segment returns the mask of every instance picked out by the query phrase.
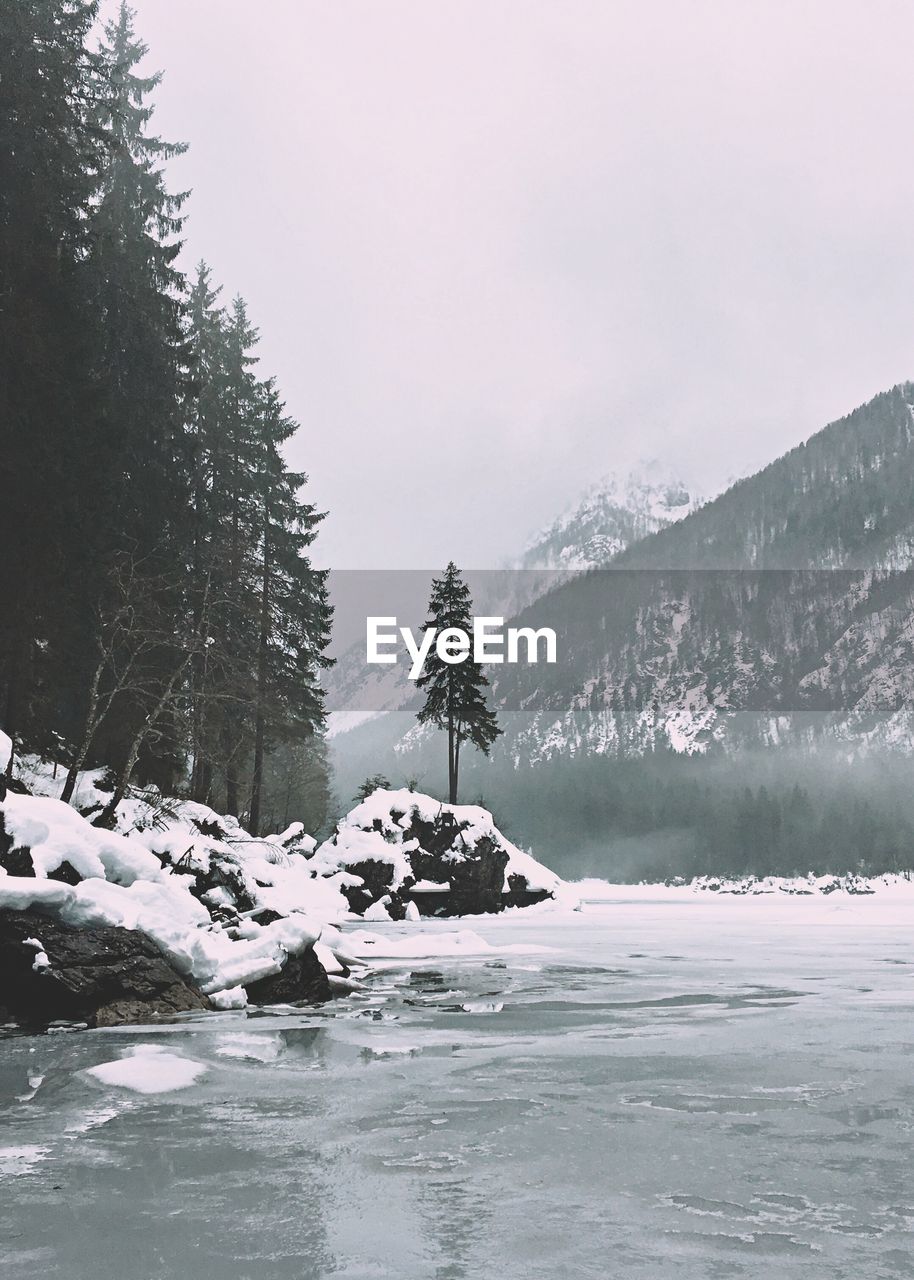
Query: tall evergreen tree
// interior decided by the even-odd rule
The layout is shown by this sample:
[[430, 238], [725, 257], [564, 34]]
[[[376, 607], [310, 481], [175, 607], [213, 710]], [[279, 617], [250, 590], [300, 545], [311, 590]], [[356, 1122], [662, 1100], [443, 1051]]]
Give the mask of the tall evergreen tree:
[[[500, 733], [495, 714], [487, 705], [485, 692], [489, 683], [479, 663], [475, 662], [471, 653], [456, 662], [448, 662], [439, 656], [436, 647], [428, 654], [423, 672], [416, 681], [417, 687], [427, 689], [425, 701], [417, 717], [420, 723], [429, 723], [448, 732], [448, 786], [450, 804], [457, 803], [461, 743], [468, 741], [485, 755]], [[443, 578], [433, 580], [426, 626], [441, 631], [455, 627], [468, 635], [472, 633], [472, 603], [469, 588], [452, 560], [448, 565]]]
[[[138, 69], [148, 50], [134, 32], [132, 9], [122, 2], [116, 18], [105, 26], [96, 67], [93, 123], [107, 143], [107, 159], [90, 221], [90, 249], [85, 268], [88, 292], [100, 325], [101, 343], [94, 374], [103, 396], [105, 447], [98, 461], [96, 511], [103, 530], [97, 591], [104, 591], [112, 558], [128, 554], [149, 573], [148, 591], [167, 594], [155, 603], [164, 615], [179, 619], [184, 611], [183, 573], [188, 535], [189, 469], [183, 411], [188, 355], [182, 321], [185, 281], [176, 266], [185, 195], [168, 191], [163, 166], [186, 148], [163, 141], [150, 130], [153, 108], [149, 100], [162, 75], [143, 76]], [[141, 701], [121, 696], [106, 724], [103, 748], [111, 760], [127, 753], [148, 711]], [[150, 681], [167, 685], [184, 656], [163, 630], [163, 643], [147, 655]], [[146, 761], [146, 772], [169, 784], [179, 759], [158, 748], [158, 764]]]
[[307, 738], [322, 730], [324, 721], [323, 695], [319, 683], [320, 671], [330, 664], [324, 654], [330, 633], [331, 611], [327, 596], [327, 572], [314, 569], [306, 555], [323, 517], [312, 505], [301, 502], [299, 495], [307, 477], [286, 470], [279, 447], [297, 430], [297, 424], [285, 416], [283, 405], [272, 382], [260, 384], [260, 533], [257, 569], [260, 604], [254, 722], [254, 752], [250, 818], [251, 830], [259, 830], [264, 772], [264, 751], [269, 742]]
[[[214, 510], [214, 479], [219, 451], [224, 345], [224, 313], [217, 303], [221, 290], [213, 285], [209, 267], [202, 260], [198, 265], [188, 304], [188, 343], [192, 375], [186, 406], [192, 497], [192, 527], [189, 559], [190, 605], [197, 631], [201, 625], [207, 592], [213, 589], [214, 553], [218, 546], [217, 525]], [[215, 752], [210, 701], [213, 688], [218, 682], [218, 654], [212, 649], [213, 634], [207, 636], [209, 643], [195, 656], [190, 676], [190, 710], [191, 798], [206, 803], [212, 795]]]
[[190, 299], [190, 338], [195, 370], [193, 405], [188, 416], [194, 462], [194, 545], [191, 592], [194, 600], [211, 591], [208, 644], [196, 659], [192, 679], [193, 793], [199, 800], [211, 800], [215, 777], [222, 775], [225, 809], [238, 814], [248, 796], [242, 782], [250, 769], [249, 820], [254, 829], [262, 822], [265, 781], [274, 748], [320, 734], [323, 723], [323, 697], [318, 680], [330, 631], [325, 572], [314, 570], [306, 554], [323, 516], [298, 496], [306, 477], [288, 470], [280, 450], [298, 425], [287, 417], [273, 381], [256, 378], [254, 349], [259, 338], [239, 297], [227, 315], [219, 309], [207, 267], [200, 265]]
[[244, 300], [236, 296], [223, 332], [220, 438], [213, 470], [213, 502], [216, 536], [213, 550], [216, 581], [218, 641], [226, 696], [220, 710], [219, 751], [225, 779], [225, 811], [237, 816], [241, 813], [245, 759], [252, 727], [252, 710], [255, 700], [260, 608], [255, 559], [260, 531], [258, 503], [260, 452], [258, 446], [258, 386], [254, 371], [258, 359], [253, 353], [260, 336], [250, 322]]
[[0, 492], [0, 716], [15, 742], [23, 738], [44, 746], [69, 656], [79, 642], [79, 579], [96, 532], [87, 493], [91, 486], [99, 428], [91, 370], [96, 326], [84, 295], [81, 266], [87, 251], [88, 212], [102, 162], [100, 140], [87, 123], [94, 93], [95, 59], [87, 50], [87, 38], [98, 8], [94, 0], [9, 0], [0, 7]]
[[91, 249], [87, 269], [94, 302], [102, 323], [103, 349], [96, 374], [105, 391], [111, 446], [110, 468], [114, 471], [109, 516], [119, 550], [128, 541], [138, 553], [176, 554], [175, 521], [182, 518], [188, 490], [182, 407], [188, 352], [182, 321], [185, 280], [174, 262], [180, 250], [181, 210], [187, 193], [169, 193], [162, 166], [186, 150], [185, 145], [168, 143], [148, 131], [154, 108], [146, 101], [161, 81], [161, 73], [143, 77], [137, 70], [148, 49], [133, 31], [133, 11], [122, 1], [116, 20], [106, 24], [97, 68], [96, 125], [107, 141], [108, 157], [91, 223]]

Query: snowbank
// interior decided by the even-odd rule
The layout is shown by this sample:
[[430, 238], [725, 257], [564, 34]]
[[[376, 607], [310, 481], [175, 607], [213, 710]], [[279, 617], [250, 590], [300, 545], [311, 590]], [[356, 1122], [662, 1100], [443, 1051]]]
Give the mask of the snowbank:
[[817, 875], [811, 873], [805, 877], [757, 876], [725, 877], [701, 876], [688, 882], [682, 881], [671, 882], [670, 887], [687, 887], [694, 892], [705, 892], [726, 895], [751, 895], [784, 894], [798, 896], [829, 895], [835, 893], [843, 893], [855, 896], [868, 896], [887, 889], [914, 894], [914, 886], [910, 874], [890, 873], [879, 876], [867, 877], [852, 873]]
[[254, 840], [231, 819], [223, 818], [203, 806], [174, 802], [161, 806], [132, 798], [117, 819], [131, 834], [99, 830], [68, 805], [50, 797], [9, 794], [0, 805], [0, 849], [12, 854], [18, 875], [0, 866], [0, 909], [43, 911], [77, 927], [116, 926], [140, 931], [153, 939], [181, 973], [189, 977], [207, 994], [227, 991], [280, 972], [287, 959], [314, 945], [327, 923], [344, 918], [348, 907], [333, 877], [321, 877], [304, 860], [315, 844], [299, 827], [279, 837]]

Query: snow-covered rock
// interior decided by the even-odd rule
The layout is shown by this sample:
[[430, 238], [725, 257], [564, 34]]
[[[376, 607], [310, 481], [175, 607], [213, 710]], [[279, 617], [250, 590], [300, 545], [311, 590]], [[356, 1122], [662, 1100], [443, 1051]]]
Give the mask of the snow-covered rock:
[[[336, 979], [363, 961], [352, 955], [337, 926], [354, 912], [380, 922], [429, 914], [454, 915], [524, 905], [552, 896], [560, 880], [499, 833], [489, 812], [473, 806], [449, 806], [410, 791], [378, 791], [353, 809], [320, 848], [299, 822], [277, 835], [252, 837], [231, 817], [194, 802], [162, 798], [155, 790], [132, 792], [118, 808], [115, 831], [100, 829], [54, 794], [62, 785], [61, 772], [32, 756], [19, 761], [18, 780], [44, 795], [9, 793], [0, 803], [0, 913], [28, 913], [29, 920], [48, 918], [64, 929], [128, 931], [151, 940], [179, 976], [219, 1008], [240, 1008], [247, 998], [258, 1003], [330, 999], [326, 959]], [[77, 794], [90, 813], [106, 803], [101, 770], [81, 775]], [[53, 949], [39, 948], [49, 961], [35, 970], [36, 949], [25, 945], [24, 934], [18, 941], [30, 973], [61, 978]], [[44, 939], [40, 926], [30, 925], [28, 940]], [[122, 1002], [133, 998], [122, 992], [111, 998]]]
[[260, 984], [258, 992], [294, 958], [311, 949], [326, 925], [342, 919], [349, 909], [336, 876], [322, 876], [305, 861], [316, 844], [299, 826], [277, 836], [255, 839], [242, 830], [235, 819], [224, 818], [204, 806], [133, 795], [118, 812], [118, 832], [96, 828], [73, 808], [54, 797], [10, 794], [0, 803], [0, 910], [15, 912], [37, 911], [67, 925], [87, 929], [120, 928], [151, 938], [177, 971], [207, 995]]
[[75, 928], [54, 917], [31, 910], [0, 910], [0, 1005], [6, 1017], [13, 1017], [25, 1025], [44, 1025], [57, 1019], [103, 1026], [210, 1008], [209, 1002], [189, 979], [184, 977], [146, 934], [118, 927]]
[[361, 802], [339, 823], [335, 833], [316, 850], [313, 861], [323, 875], [338, 875], [352, 909], [371, 919], [406, 919], [410, 903], [422, 914], [461, 915], [498, 911], [507, 906], [524, 906], [554, 895], [560, 883], [559, 878], [507, 839], [497, 828], [490, 812], [477, 806], [444, 804], [427, 795], [406, 789], [394, 790], [379, 789]]

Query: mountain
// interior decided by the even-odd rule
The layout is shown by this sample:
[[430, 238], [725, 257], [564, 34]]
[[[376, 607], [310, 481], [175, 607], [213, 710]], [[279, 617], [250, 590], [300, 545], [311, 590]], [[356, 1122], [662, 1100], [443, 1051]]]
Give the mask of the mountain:
[[[869, 402], [713, 500], [618, 551], [602, 569], [550, 571], [548, 588], [511, 620], [515, 625], [550, 626], [557, 632], [557, 664], [491, 668], [492, 694], [504, 732], [488, 760], [470, 752], [463, 768], [461, 794], [485, 802], [519, 844], [529, 842], [567, 875], [596, 874], [611, 878], [900, 870], [912, 866], [914, 803], [909, 780], [914, 729], [914, 384], [903, 384]], [[409, 702], [347, 736], [335, 759], [337, 785], [345, 795], [368, 773], [381, 769], [393, 779], [417, 777], [426, 792], [441, 789], [444, 771], [440, 735], [417, 731]], [[555, 556], [573, 543], [570, 520], [555, 527]]]
[[499, 667], [492, 691], [509, 727], [504, 747], [520, 760], [537, 760], [568, 752], [639, 754], [665, 748], [686, 752], [704, 752], [714, 745], [769, 745], [837, 739], [864, 746], [914, 747], [914, 602], [911, 567], [914, 548], [914, 383], [884, 393], [683, 519], [621, 550], [605, 569], [565, 581], [523, 613], [520, 621], [557, 630], [559, 657], [556, 667]]
[[683, 518], [698, 506], [698, 499], [676, 475], [658, 461], [640, 463], [628, 473], [610, 474], [589, 488], [581, 498], [530, 540], [515, 566], [520, 569], [580, 571], [600, 566], [634, 543]]

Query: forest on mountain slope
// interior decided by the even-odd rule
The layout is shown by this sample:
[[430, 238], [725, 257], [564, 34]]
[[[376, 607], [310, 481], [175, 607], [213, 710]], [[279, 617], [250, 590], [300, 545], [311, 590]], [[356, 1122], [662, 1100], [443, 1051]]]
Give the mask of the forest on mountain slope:
[[672, 525], [622, 551], [611, 563], [626, 568], [751, 569], [906, 568], [914, 557], [914, 383], [904, 383], [880, 394], [746, 479], [740, 480], [719, 497]]
[[98, 35], [96, 0], [18, 0], [0, 7], [0, 424], [0, 720], [20, 752], [48, 752], [76, 770], [108, 764], [114, 803], [131, 777], [171, 789], [187, 770], [190, 796], [247, 817], [252, 831], [294, 816], [320, 827], [329, 802], [320, 680], [330, 626], [325, 573], [313, 569], [307, 553], [323, 517], [301, 494], [306, 477], [287, 468], [281, 447], [295, 430], [274, 380], [256, 373], [257, 334], [241, 297], [225, 303], [204, 262], [188, 279], [178, 263], [187, 194], [169, 189], [165, 166], [184, 146], [156, 136], [151, 102], [160, 77], [140, 70], [146, 52], [126, 3]]
[[914, 388], [906, 385], [885, 393], [686, 518], [627, 548], [605, 566], [560, 585], [522, 613], [519, 622], [557, 630], [559, 660], [553, 667], [501, 667], [493, 679], [494, 697], [508, 720], [505, 749], [526, 760], [585, 747], [611, 754], [639, 754], [669, 747], [693, 751], [728, 739], [754, 745], [832, 734], [856, 740], [905, 739], [903, 720], [914, 700], [914, 589], [910, 547], [914, 538], [914, 454], [910, 401]]

